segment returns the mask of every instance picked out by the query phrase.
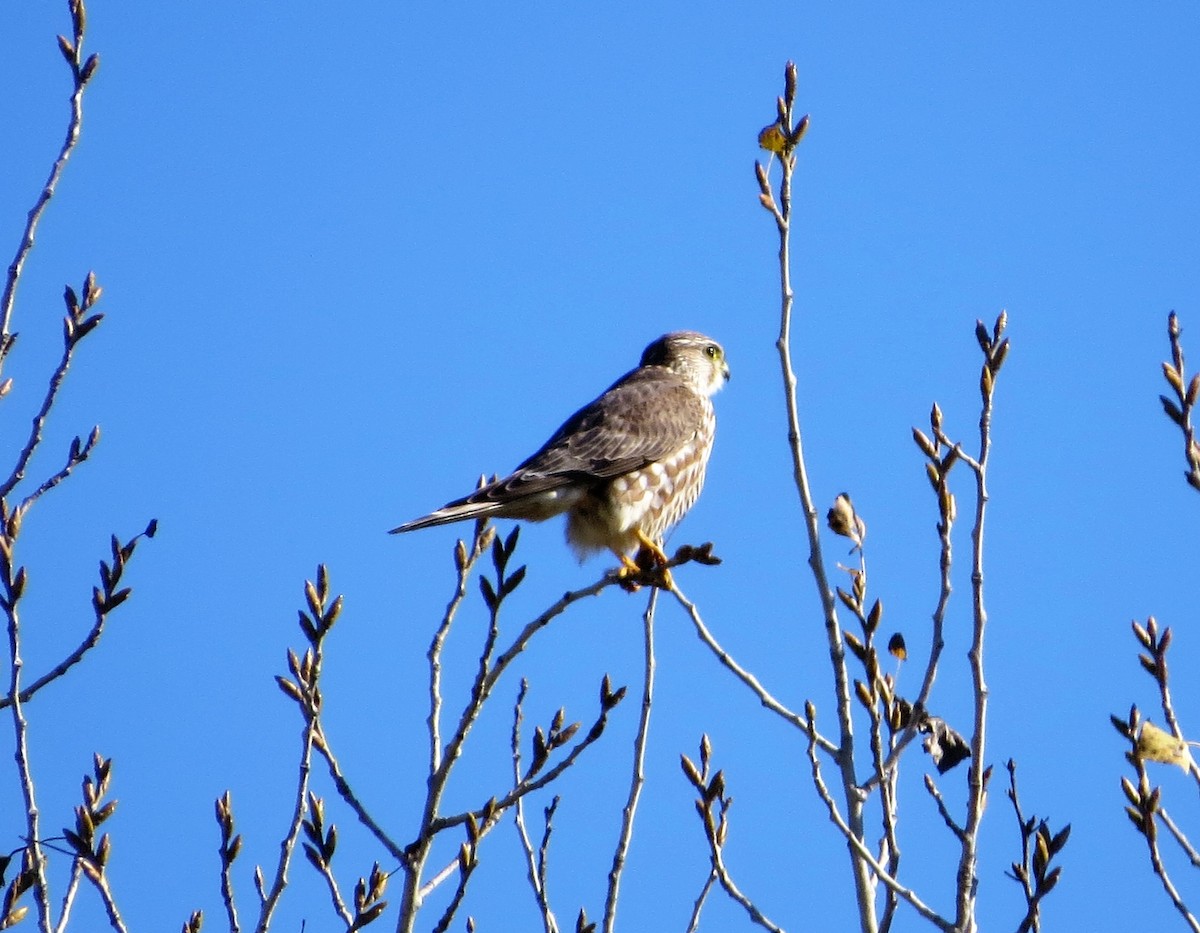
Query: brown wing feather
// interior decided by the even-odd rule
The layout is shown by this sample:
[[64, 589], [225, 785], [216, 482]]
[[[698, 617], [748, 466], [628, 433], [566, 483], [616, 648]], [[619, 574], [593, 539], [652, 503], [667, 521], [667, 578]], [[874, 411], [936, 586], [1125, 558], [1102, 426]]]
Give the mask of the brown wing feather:
[[691, 440], [704, 417], [704, 402], [682, 378], [661, 366], [648, 366], [630, 372], [592, 402], [571, 416], [538, 451], [518, 466], [513, 473], [452, 502], [436, 512], [393, 530], [405, 531], [504, 511], [506, 505], [517, 504], [524, 498], [569, 487], [601, 483], [670, 456]]
[[538, 478], [553, 481], [561, 477], [574, 481], [611, 479], [667, 457], [691, 440], [703, 418], [703, 402], [679, 376], [659, 367], [650, 367], [632, 371], [601, 396], [567, 420], [542, 448], [521, 464], [508, 479], [536, 484]]

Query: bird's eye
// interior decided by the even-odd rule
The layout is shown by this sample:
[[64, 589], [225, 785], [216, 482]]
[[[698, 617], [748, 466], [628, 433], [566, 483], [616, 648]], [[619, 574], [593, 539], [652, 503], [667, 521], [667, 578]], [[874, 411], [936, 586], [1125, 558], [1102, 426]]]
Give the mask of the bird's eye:
[[710, 344], [705, 347], [704, 353], [710, 358], [715, 359], [718, 354], [718, 349], [714, 344]]

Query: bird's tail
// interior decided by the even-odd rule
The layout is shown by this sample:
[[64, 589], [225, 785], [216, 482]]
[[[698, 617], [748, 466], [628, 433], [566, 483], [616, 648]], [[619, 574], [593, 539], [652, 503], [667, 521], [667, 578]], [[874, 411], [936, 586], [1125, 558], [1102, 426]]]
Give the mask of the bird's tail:
[[425, 516], [410, 521], [390, 530], [389, 534], [397, 534], [466, 520], [483, 519], [495, 513], [502, 507], [502, 503], [485, 501], [478, 502], [464, 501], [448, 505]]

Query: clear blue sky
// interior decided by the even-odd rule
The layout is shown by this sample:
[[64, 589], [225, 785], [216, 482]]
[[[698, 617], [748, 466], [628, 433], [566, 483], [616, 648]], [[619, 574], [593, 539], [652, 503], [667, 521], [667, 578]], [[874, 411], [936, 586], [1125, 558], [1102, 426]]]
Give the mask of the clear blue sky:
[[[93, 460], [34, 513], [27, 529], [29, 667], [38, 671], [72, 648], [89, 623], [90, 587], [111, 530], [127, 537], [156, 516], [162, 528], [130, 570], [136, 592], [88, 663], [30, 707], [47, 826], [66, 826], [93, 749], [117, 759], [112, 882], [132, 926], [173, 930], [198, 906], [220, 927], [212, 800], [229, 787], [247, 844], [238, 871], [244, 912], [252, 905], [251, 865], [274, 864], [300, 721], [271, 680], [295, 645], [302, 581], [324, 560], [347, 604], [327, 662], [328, 733], [358, 788], [402, 838], [415, 828], [424, 754], [425, 648], [452, 586], [453, 528], [390, 539], [385, 530], [468, 490], [478, 473], [507, 471], [669, 329], [696, 328], [722, 340], [732, 367], [706, 493], [670, 543], [713, 541], [726, 563], [677, 575], [724, 644], [796, 709], [809, 697], [831, 718], [829, 665], [790, 478], [774, 340], [778, 324], [774, 226], [758, 204], [752, 166], [788, 57], [798, 62], [800, 107], [813, 115], [797, 171], [795, 261], [801, 412], [818, 502], [849, 490], [868, 524], [872, 590], [917, 653], [937, 596], [933, 499], [909, 431], [938, 399], [953, 435], [974, 436], [977, 357], [972, 323], [1008, 309], [1013, 347], [997, 398], [989, 562], [991, 763], [1017, 758], [1026, 809], [1074, 827], [1061, 886], [1045, 904], [1048, 929], [1169, 929], [1176, 921], [1121, 810], [1122, 747], [1107, 715], [1154, 699], [1127, 626], [1151, 613], [1176, 629], [1174, 692], [1185, 724], [1197, 721], [1198, 497], [1182, 483], [1181, 441], [1158, 410], [1167, 311], [1178, 309], [1200, 365], [1199, 11], [1190, 2], [1142, 6], [932, 3], [879, 8], [802, 4], [298, 4], [91, 2], [91, 49], [102, 53], [79, 148], [49, 213], [18, 298], [14, 395], [0, 411], [7, 438], [22, 432], [59, 342], [60, 288], [94, 268], [105, 289], [105, 326], [85, 343], [37, 470], [52, 471], [71, 436], [100, 422], [105, 436]], [[848, 929], [852, 913], [845, 854], [811, 790], [799, 738], [762, 712], [702, 648], [675, 605], [659, 611], [659, 686], [647, 788], [622, 911], [624, 929], [682, 929], [707, 865], [678, 756], [708, 731], [736, 799], [729, 857], [742, 886], [787, 928]], [[65, 4], [43, 0], [0, 10], [0, 254], [6, 263], [62, 133], [69, 80], [53, 39], [70, 28]], [[601, 675], [637, 688], [643, 599], [611, 591], [558, 621], [526, 659], [531, 721], [546, 722], [559, 705], [588, 722]], [[596, 756], [564, 781], [551, 883], [559, 918], [600, 914], [636, 709], [628, 702]], [[918, 783], [927, 761], [911, 757], [901, 824], [909, 879], [932, 904], [948, 910], [951, 842]], [[604, 560], [577, 567], [556, 523], [523, 529], [519, 559], [531, 566], [509, 626], [602, 573]], [[492, 930], [534, 928], [508, 828], [487, 844], [472, 911]], [[1021, 898], [1001, 872], [1016, 853], [1017, 830], [996, 785], [985, 836], [981, 921], [988, 930], [1014, 927]], [[510, 681], [474, 742], [451, 805], [481, 804], [503, 781]], [[958, 574], [951, 638], [934, 704], [952, 722], [965, 716], [967, 576]], [[326, 894], [303, 862], [277, 929], [328, 929]], [[329, 801], [344, 835], [343, 878], [370, 868], [353, 820]], [[453, 659], [467, 665], [484, 618], [477, 601], [461, 620]], [[1181, 773], [1161, 773], [1181, 820], [1200, 825]], [[19, 846], [16, 789], [0, 790], [8, 848]], [[744, 918], [714, 897], [706, 929], [740, 929]], [[506, 926], [483, 903], [499, 891], [521, 910]], [[941, 780], [950, 800], [962, 799], [962, 770]], [[76, 909], [100, 923], [92, 898]]]

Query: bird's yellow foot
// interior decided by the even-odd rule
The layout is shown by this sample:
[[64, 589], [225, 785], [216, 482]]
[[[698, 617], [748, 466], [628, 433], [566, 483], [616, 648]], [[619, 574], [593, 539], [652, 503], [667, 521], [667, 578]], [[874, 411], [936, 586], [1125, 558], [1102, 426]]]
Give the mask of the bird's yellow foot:
[[668, 559], [666, 555], [659, 544], [651, 539], [640, 530], [636, 531], [636, 537], [640, 545], [637, 560], [641, 563], [643, 554], [648, 552], [654, 562], [655, 566], [662, 567], [668, 563]]
[[633, 559], [623, 553], [618, 555], [623, 565], [616, 571], [621, 587], [630, 592], [636, 592], [642, 583], [668, 589], [674, 586], [672, 577], [667, 567], [668, 559], [660, 546], [639, 530], [636, 535], [640, 546]]

